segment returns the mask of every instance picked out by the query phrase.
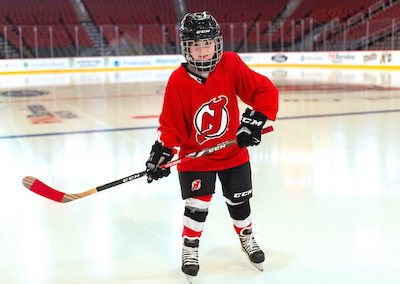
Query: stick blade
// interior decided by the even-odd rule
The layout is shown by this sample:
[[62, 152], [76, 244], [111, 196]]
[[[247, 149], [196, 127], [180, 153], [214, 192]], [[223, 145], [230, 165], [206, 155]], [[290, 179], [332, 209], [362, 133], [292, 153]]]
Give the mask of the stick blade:
[[63, 200], [65, 193], [58, 191], [51, 187], [50, 187], [42, 182], [36, 178], [31, 176], [27, 176], [23, 178], [22, 182], [24, 186], [25, 187], [35, 193], [49, 199], [62, 203], [64, 202]]

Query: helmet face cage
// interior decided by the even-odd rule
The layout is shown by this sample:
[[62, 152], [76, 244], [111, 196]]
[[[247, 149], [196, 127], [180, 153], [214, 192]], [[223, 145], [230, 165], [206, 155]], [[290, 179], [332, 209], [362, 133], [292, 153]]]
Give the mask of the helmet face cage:
[[[219, 24], [216, 21], [214, 17], [205, 11], [206, 12], [190, 13], [186, 14], [181, 23], [180, 29], [179, 29], [181, 41], [181, 47], [182, 53], [189, 65], [199, 72], [210, 72], [214, 70], [222, 56], [223, 50], [223, 41]], [[201, 42], [209, 49], [209, 45], [214, 45], [214, 53], [211, 59], [194, 59], [191, 53], [191, 48], [199, 42]], [[200, 49], [202, 45], [200, 44]]]
[[[182, 54], [183, 54], [189, 65], [191, 65], [196, 70], [200, 72], [210, 72], [214, 70], [217, 64], [221, 58], [223, 50], [222, 48], [223, 44], [222, 36], [219, 36], [211, 39], [195, 40], [189, 40], [181, 41]], [[207, 41], [206, 45], [214, 45], [214, 53], [211, 59], [199, 59], [195, 60], [191, 53], [191, 48], [199, 41]], [[202, 48], [205, 49], [205, 47]]]

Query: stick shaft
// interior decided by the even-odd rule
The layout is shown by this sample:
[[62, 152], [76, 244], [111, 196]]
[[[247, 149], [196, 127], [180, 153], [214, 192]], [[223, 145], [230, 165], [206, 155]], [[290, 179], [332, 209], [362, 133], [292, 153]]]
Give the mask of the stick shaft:
[[118, 180], [113, 181], [109, 183], [96, 187], [97, 192], [98, 191], [101, 191], [106, 189], [109, 188], [125, 183], [141, 177], [147, 174], [145, 169], [144, 171], [127, 176]]
[[[28, 189], [42, 196], [60, 203], [65, 203], [87, 196], [112, 187], [128, 182], [146, 175], [147, 171], [146, 170], [139, 172], [111, 182], [85, 191], [80, 193], [72, 194], [65, 193], [57, 190], [49, 186], [37, 179], [33, 177], [29, 176], [24, 177], [22, 181], [24, 186]], [[207, 148], [196, 152], [191, 153], [185, 156], [162, 165], [161, 168], [168, 168], [184, 162], [198, 158], [229, 147], [233, 145], [237, 142], [236, 138], [229, 140], [212, 147]], [[273, 126], [268, 126], [262, 130], [262, 134], [264, 134], [273, 131]]]
[[[161, 168], [165, 169], [187, 161], [195, 159], [212, 153], [223, 149], [233, 145], [237, 142], [236, 138], [223, 142], [215, 146], [210, 147], [196, 152], [193, 152], [185, 156], [175, 160], [171, 161], [160, 166]], [[106, 189], [112, 187], [128, 182], [146, 175], [146, 170], [141, 172], [125, 177], [115, 181], [96, 187], [97, 191], [105, 190]], [[262, 130], [262, 134], [264, 134], [273, 131], [273, 126], [268, 126]]]
[[[237, 143], [236, 137], [232, 139], [226, 141], [216, 145], [196, 152], [193, 152], [181, 158], [171, 161], [160, 166], [160, 167], [165, 169], [166, 168], [171, 167], [184, 162], [198, 158], [202, 156], [208, 155], [214, 152], [224, 149]], [[268, 127], [262, 129], [262, 134], [265, 134], [274, 130], [272, 126], [268, 126]]]

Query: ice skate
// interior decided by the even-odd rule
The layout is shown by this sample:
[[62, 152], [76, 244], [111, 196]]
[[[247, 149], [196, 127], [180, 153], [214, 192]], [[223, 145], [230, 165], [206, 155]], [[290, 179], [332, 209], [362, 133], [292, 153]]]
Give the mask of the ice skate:
[[242, 250], [247, 254], [252, 265], [256, 267], [258, 270], [263, 271], [263, 267], [262, 264], [265, 260], [265, 256], [263, 252], [258, 245], [255, 240], [252, 231], [252, 229], [244, 229], [240, 232], [239, 237], [242, 246]]
[[185, 275], [188, 281], [188, 283], [192, 283], [192, 281], [193, 277], [197, 275], [199, 270], [198, 253], [199, 243], [199, 239], [197, 238], [190, 238], [185, 237], [183, 238], [182, 259], [182, 271]]

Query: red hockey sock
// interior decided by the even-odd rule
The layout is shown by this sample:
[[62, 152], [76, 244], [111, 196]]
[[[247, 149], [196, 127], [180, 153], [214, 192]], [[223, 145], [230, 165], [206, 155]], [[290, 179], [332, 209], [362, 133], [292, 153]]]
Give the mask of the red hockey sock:
[[182, 238], [183, 237], [196, 238], [200, 238], [202, 233], [202, 231], [195, 231], [185, 226], [183, 226]]
[[248, 226], [244, 227], [239, 227], [235, 225], [234, 224], [234, 228], [237, 234], [239, 234], [243, 231], [241, 230], [248, 229], [252, 228], [252, 224], [251, 222]]
[[199, 196], [191, 198], [185, 200], [185, 209], [183, 219], [183, 230], [182, 235], [190, 238], [200, 238], [203, 230], [206, 218], [208, 214], [208, 208], [211, 201], [212, 195], [208, 195], [204, 196]]

